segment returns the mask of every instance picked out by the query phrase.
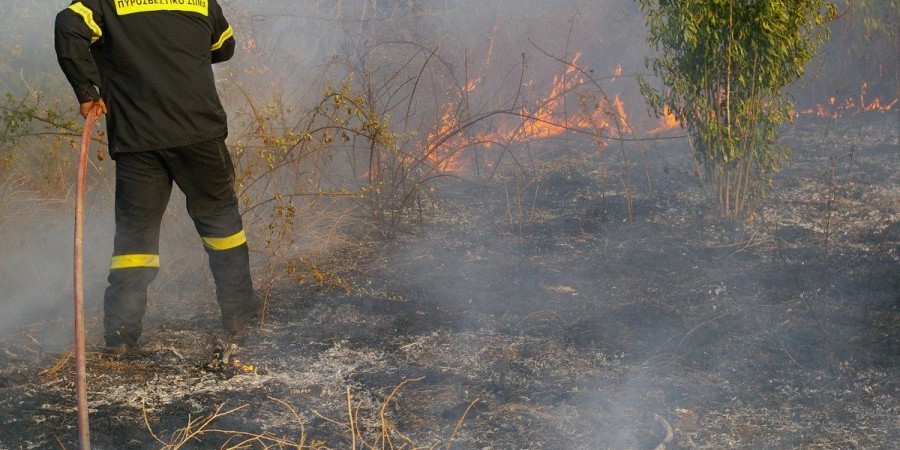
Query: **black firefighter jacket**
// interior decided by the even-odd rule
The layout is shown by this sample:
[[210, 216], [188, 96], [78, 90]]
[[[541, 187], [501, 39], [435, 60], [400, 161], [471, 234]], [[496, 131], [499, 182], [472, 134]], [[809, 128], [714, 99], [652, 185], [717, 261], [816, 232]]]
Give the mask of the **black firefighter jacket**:
[[107, 127], [111, 154], [142, 151], [188, 145], [227, 135], [226, 114], [216, 91], [212, 63], [229, 60], [235, 49], [233, 33], [216, 0], [77, 0], [56, 16], [55, 47], [60, 65], [81, 103], [102, 97], [108, 108]]

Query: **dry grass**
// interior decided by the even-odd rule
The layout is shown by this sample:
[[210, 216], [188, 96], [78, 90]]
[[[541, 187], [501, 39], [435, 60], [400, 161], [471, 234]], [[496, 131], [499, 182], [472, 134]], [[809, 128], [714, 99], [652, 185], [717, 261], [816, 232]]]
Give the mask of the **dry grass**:
[[[204, 437], [217, 435], [226, 437], [226, 441], [219, 447], [224, 450], [271, 449], [321, 450], [331, 449], [325, 441], [309, 439], [302, 419], [295, 409], [286, 401], [272, 397], [267, 397], [271, 401], [276, 402], [285, 408], [299, 429], [299, 437], [294, 439], [282, 436], [278, 436], [266, 431], [258, 433], [244, 431], [215, 428], [216, 421], [244, 409], [251, 405], [245, 404], [226, 410], [224, 404], [217, 407], [213, 413], [197, 418], [189, 417], [185, 426], [173, 432], [166, 438], [162, 437], [153, 429], [145, 407], [143, 413], [145, 426], [156, 442], [161, 445], [160, 450], [178, 450], [189, 444], [203, 442]], [[423, 380], [424, 376], [405, 380], [393, 388], [389, 395], [382, 400], [378, 413], [380, 426], [369, 434], [365, 433], [360, 425], [361, 403], [354, 402], [350, 386], [346, 386], [346, 397], [347, 417], [342, 420], [331, 419], [315, 411], [312, 413], [327, 422], [346, 430], [351, 450], [412, 450], [435, 449], [443, 445], [443, 449], [451, 449], [459, 431], [470, 411], [481, 400], [477, 398], [471, 402], [456, 423], [450, 436], [445, 440], [428, 445], [420, 445], [411, 437], [402, 432], [388, 414], [387, 409], [400, 390], [407, 384]]]

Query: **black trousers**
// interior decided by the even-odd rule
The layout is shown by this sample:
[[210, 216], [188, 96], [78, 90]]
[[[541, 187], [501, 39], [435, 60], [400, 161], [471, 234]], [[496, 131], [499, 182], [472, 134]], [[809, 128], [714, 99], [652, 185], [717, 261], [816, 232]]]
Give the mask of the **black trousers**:
[[114, 251], [104, 301], [104, 324], [106, 344], [111, 347], [121, 344], [135, 345], [141, 335], [143, 318], [146, 310], [148, 285], [156, 278], [160, 266], [159, 253], [160, 224], [171, 194], [173, 180], [185, 194], [187, 211], [193, 220], [208, 255], [224, 326], [231, 331], [244, 325], [259, 307], [254, 297], [249, 264], [249, 254], [234, 188], [234, 168], [223, 138], [180, 147], [116, 155], [115, 232]]

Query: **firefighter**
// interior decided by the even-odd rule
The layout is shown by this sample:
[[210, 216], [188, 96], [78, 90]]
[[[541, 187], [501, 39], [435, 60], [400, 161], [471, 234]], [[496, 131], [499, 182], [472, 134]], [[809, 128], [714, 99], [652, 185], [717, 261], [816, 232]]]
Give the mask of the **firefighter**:
[[248, 246], [234, 189], [234, 168], [225, 144], [227, 132], [226, 114], [217, 93], [212, 64], [230, 60], [236, 47], [233, 32], [216, 0], [75, 0], [55, 17], [55, 48], [60, 66], [74, 90], [83, 116], [97, 107], [106, 115], [109, 149], [116, 171], [114, 248], [104, 300], [104, 333], [106, 354], [113, 357], [132, 352], [138, 344], [147, 303], [147, 288], [160, 271], [159, 242], [161, 220], [169, 200], [173, 181], [186, 195], [186, 207], [207, 252], [225, 330], [237, 336], [249, 328], [259, 309], [250, 274]]

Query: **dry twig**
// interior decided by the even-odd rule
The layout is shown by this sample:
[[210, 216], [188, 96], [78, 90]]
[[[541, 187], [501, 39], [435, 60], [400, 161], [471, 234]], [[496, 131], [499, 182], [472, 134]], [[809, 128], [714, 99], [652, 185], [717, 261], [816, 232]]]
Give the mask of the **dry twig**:
[[660, 415], [654, 414], [654, 418], [661, 427], [665, 434], [663, 440], [653, 450], [666, 450], [666, 444], [670, 443], [673, 439], [674, 435], [673, 429], [669, 423], [662, 417]]
[[480, 398], [477, 398], [471, 402], [466, 409], [463, 414], [458, 421], [450, 437], [447, 442], [446, 450], [451, 450], [453, 442], [458, 431], [472, 407], [479, 402], [480, 402]]

